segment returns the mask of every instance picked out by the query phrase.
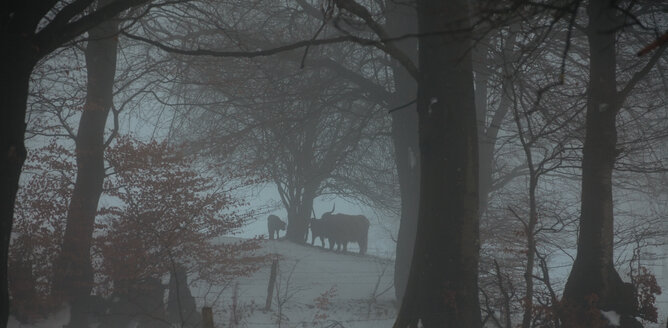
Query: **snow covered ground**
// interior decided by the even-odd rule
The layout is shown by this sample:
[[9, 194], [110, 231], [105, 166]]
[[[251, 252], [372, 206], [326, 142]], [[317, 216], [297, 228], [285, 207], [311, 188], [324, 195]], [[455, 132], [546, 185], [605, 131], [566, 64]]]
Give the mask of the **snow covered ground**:
[[[358, 327], [388, 327], [392, 325], [396, 314], [394, 302], [394, 290], [392, 286], [394, 265], [394, 261], [374, 256], [362, 256], [353, 253], [342, 254], [311, 246], [304, 247], [284, 240], [265, 240], [262, 252], [277, 255], [279, 259], [278, 272], [274, 297], [270, 311], [264, 311], [271, 265], [267, 265], [249, 277], [238, 279], [237, 308], [240, 326], [255, 327], [278, 327], [280, 322], [280, 327], [326, 327], [339, 322], [341, 327], [351, 328]], [[215, 322], [227, 325], [234, 316], [232, 312], [235, 286], [230, 284], [218, 297], [217, 292], [204, 288], [193, 290], [193, 294], [200, 295], [201, 305], [213, 306], [214, 310]], [[216, 297], [219, 304], [211, 304]]]
[[[215, 327], [233, 327], [230, 322], [237, 321], [237, 327], [310, 327], [319, 328], [323, 327], [356, 328], [391, 327], [395, 318], [394, 290], [392, 286], [394, 265], [394, 260], [372, 255], [358, 256], [356, 247], [351, 247], [354, 253], [342, 254], [311, 246], [302, 246], [283, 240], [263, 240], [260, 254], [274, 254], [280, 259], [275, 291], [270, 310], [264, 310], [271, 267], [269, 262], [249, 277], [242, 277], [226, 286], [213, 286], [194, 284], [191, 288], [200, 309], [203, 305], [213, 307]], [[67, 311], [61, 311], [46, 322], [31, 326], [22, 326], [11, 319], [8, 328], [37, 328], [60, 327], [68, 321]], [[660, 297], [659, 308], [660, 325], [646, 325], [646, 327], [665, 327], [666, 313], [664, 299]], [[228, 237], [230, 241], [237, 239]]]

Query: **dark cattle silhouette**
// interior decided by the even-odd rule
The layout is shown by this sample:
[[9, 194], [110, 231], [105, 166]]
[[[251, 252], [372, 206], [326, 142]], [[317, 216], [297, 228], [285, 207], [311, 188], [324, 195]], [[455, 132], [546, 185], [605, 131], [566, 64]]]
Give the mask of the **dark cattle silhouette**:
[[328, 239], [330, 251], [336, 246], [336, 250], [347, 252], [347, 244], [350, 242], [357, 242], [360, 248], [360, 254], [366, 254], [368, 243], [368, 237], [369, 221], [365, 216], [361, 215], [333, 214], [334, 208], [331, 211], [323, 214], [320, 220], [311, 220], [312, 245], [316, 237], [320, 237], [324, 248], [324, 238]]
[[325, 247], [325, 239], [327, 239], [327, 233], [329, 229], [328, 227], [328, 223], [326, 220], [311, 218], [309, 222], [310, 227], [311, 231], [311, 244], [314, 245], [315, 239], [320, 238], [323, 247]]
[[276, 238], [277, 240], [280, 236], [279, 230], [285, 230], [286, 228], [286, 223], [279, 218], [278, 216], [274, 215], [269, 215], [267, 219], [268, 230], [269, 234], [269, 239], [274, 239], [274, 233], [276, 234]]

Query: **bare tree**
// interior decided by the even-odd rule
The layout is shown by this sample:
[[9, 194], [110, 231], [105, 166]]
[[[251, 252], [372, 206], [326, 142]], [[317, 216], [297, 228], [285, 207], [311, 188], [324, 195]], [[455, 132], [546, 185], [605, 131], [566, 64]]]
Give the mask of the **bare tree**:
[[[311, 217], [313, 200], [320, 195], [336, 195], [354, 199], [370, 205], [395, 211], [397, 191], [394, 168], [387, 159], [391, 158], [390, 141], [386, 132], [390, 122], [379, 103], [387, 93], [380, 85], [387, 78], [386, 67], [377, 57], [378, 53], [365, 48], [343, 45], [334, 49], [309, 49], [302, 52], [280, 53], [281, 65], [275, 65], [275, 59], [256, 59], [251, 62], [233, 59], [180, 58], [189, 65], [183, 68], [183, 89], [178, 91], [184, 95], [184, 109], [189, 111], [184, 117], [185, 124], [179, 126], [178, 137], [190, 140], [194, 146], [226, 165], [248, 163], [257, 169], [252, 173], [275, 185], [288, 218], [287, 239], [303, 244], [307, 228], [307, 219]], [[303, 25], [287, 24], [283, 21], [271, 22], [281, 26], [281, 31], [288, 40], [297, 36], [307, 37], [317, 25], [323, 17], [297, 16], [305, 21]], [[249, 22], [250, 26], [242, 35], [232, 36], [241, 44], [251, 46], [267, 44], [265, 26], [258, 27]], [[257, 11], [257, 15], [272, 20], [294, 10], [279, 6]], [[204, 84], [198, 82], [197, 77], [202, 76], [208, 81]], [[331, 28], [322, 34], [339, 33]], [[192, 98], [207, 99], [198, 102]], [[304, 62], [308, 65], [300, 69]]]
[[[37, 63], [60, 46], [72, 40], [86, 31], [106, 20], [111, 19], [124, 10], [148, 2], [144, 0], [121, 0], [100, 7], [96, 10], [89, 10], [93, 0], [78, 0], [71, 2], [59, 1], [26, 3], [21, 1], [11, 1], [4, 7], [2, 14], [2, 39], [6, 41], [6, 49], [11, 49], [2, 65], [2, 84], [0, 88], [3, 110], [1, 134], [3, 157], [0, 161], [0, 184], [7, 187], [2, 189], [0, 211], [0, 218], [2, 242], [0, 246], [0, 275], [7, 276], [8, 249], [12, 227], [14, 203], [22, 166], [26, 156], [24, 141], [26, 109], [30, 75]], [[6, 278], [0, 282], [0, 322], [6, 324], [8, 317], [9, 298]]]
[[617, 133], [616, 118], [626, 99], [639, 80], [645, 76], [660, 57], [666, 46], [661, 47], [641, 70], [634, 74], [624, 87], [618, 88], [616, 57], [616, 32], [624, 22], [624, 17], [615, 3], [604, 1], [590, 1], [586, 9], [589, 23], [585, 31], [589, 42], [589, 74], [588, 97], [586, 115], [586, 134], [584, 143], [582, 163], [582, 202], [577, 255], [567, 282], [564, 292], [565, 309], [561, 316], [564, 324], [568, 326], [598, 326], [603, 324], [598, 317], [589, 315], [587, 311], [613, 310], [620, 314], [622, 326], [633, 327], [639, 325], [634, 318], [637, 314], [637, 306], [632, 286], [622, 281], [614, 266], [613, 257], [613, 246], [614, 226], [612, 189], [612, 173], [616, 160], [620, 153], [617, 147]]

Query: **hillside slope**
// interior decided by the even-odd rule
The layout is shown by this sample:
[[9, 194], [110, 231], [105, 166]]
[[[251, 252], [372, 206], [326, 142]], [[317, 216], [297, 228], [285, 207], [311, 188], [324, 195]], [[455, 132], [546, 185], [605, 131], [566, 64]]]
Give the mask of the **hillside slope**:
[[198, 301], [205, 305], [213, 305], [215, 298], [219, 299], [214, 306], [215, 322], [227, 325], [234, 316], [232, 312], [235, 286], [238, 282], [237, 299], [237, 308], [240, 326], [257, 327], [279, 326], [284, 327], [327, 327], [338, 322], [344, 327], [387, 327], [392, 325], [396, 312], [394, 304], [394, 291], [392, 286], [394, 265], [393, 261], [372, 256], [361, 256], [357, 254], [342, 254], [311, 246], [302, 246], [283, 240], [267, 240], [262, 242], [261, 254], [275, 254], [279, 260], [275, 291], [270, 311], [264, 311], [271, 265], [266, 265], [249, 277], [240, 278], [232, 285], [226, 287], [222, 293], [206, 289], [193, 290], [194, 294], [199, 295]]

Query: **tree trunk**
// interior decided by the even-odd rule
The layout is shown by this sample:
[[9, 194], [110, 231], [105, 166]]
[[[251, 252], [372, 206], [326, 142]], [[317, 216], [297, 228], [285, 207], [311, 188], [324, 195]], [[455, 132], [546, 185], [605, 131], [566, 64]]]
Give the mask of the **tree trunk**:
[[395, 260], [394, 283], [396, 300], [400, 303], [404, 295], [414, 248], [417, 225], [420, 189], [419, 184], [419, 147], [417, 141], [417, 115], [415, 110], [413, 106], [405, 109], [407, 113], [393, 114], [392, 129], [392, 134], [395, 150], [395, 158], [399, 180], [401, 200], [401, 216], [397, 239]]
[[113, 86], [116, 66], [117, 38], [118, 23], [114, 19], [99, 25], [89, 31], [89, 40], [85, 54], [88, 80], [86, 102], [80, 119], [76, 144], [77, 177], [69, 207], [62, 251], [56, 265], [54, 283], [55, 293], [71, 304], [71, 318], [69, 327], [87, 327], [88, 301], [93, 281], [93, 272], [90, 252], [97, 209], [105, 174], [103, 158], [104, 150], [104, 131], [113, 96]]
[[308, 220], [311, 216], [313, 205], [313, 201], [315, 197], [315, 188], [306, 187], [302, 189], [301, 197], [295, 197], [292, 203], [287, 210], [288, 212], [288, 224], [286, 234], [287, 239], [298, 244], [305, 244], [308, 232]]
[[406, 294], [395, 327], [401, 328], [421, 322], [424, 327], [481, 327], [477, 280], [479, 251], [478, 221], [478, 151], [471, 55], [471, 38], [468, 0], [447, 1], [423, 0], [418, 2], [419, 33], [425, 36], [419, 38], [420, 78], [418, 92], [418, 106], [421, 177], [419, 214], [416, 241]]
[[475, 97], [477, 124], [477, 128], [479, 144], [479, 208], [481, 218], [487, 207], [488, 199], [492, 184], [492, 170], [494, 158], [494, 152], [496, 137], [495, 135], [488, 139], [486, 131], [486, 119], [489, 109], [487, 105], [487, 86], [489, 82], [490, 75], [487, 69], [487, 48], [480, 49], [480, 46], [474, 49], [473, 53], [474, 59], [474, 63], [479, 66], [476, 70], [475, 79]]
[[481, 217], [487, 209], [490, 195], [494, 188], [500, 187], [493, 185], [493, 179], [495, 159], [494, 157], [495, 145], [499, 137], [499, 133], [502, 122], [509, 111], [512, 103], [510, 96], [510, 91], [513, 86], [513, 69], [512, 65], [517, 55], [514, 50], [519, 27], [515, 24], [508, 27], [508, 35], [503, 46], [503, 63], [493, 63], [492, 65], [502, 65], [503, 69], [502, 73], [504, 77], [502, 81], [500, 100], [493, 113], [487, 102], [490, 74], [487, 56], [488, 49], [484, 37], [473, 51], [473, 59], [475, 67], [475, 95], [479, 148], [479, 213]]
[[538, 181], [538, 176], [534, 169], [531, 157], [531, 149], [525, 146], [525, 151], [530, 169], [529, 204], [529, 219], [525, 229], [525, 233], [527, 240], [527, 260], [525, 268], [524, 277], [526, 289], [523, 306], [524, 308], [522, 323], [522, 328], [530, 328], [533, 317], [534, 278], [533, 274], [535, 262], [536, 243], [535, 236], [535, 230], [538, 219], [536, 199], [536, 189]]
[[631, 321], [636, 309], [633, 289], [629, 284], [624, 284], [614, 267], [613, 256], [613, 224], [612, 173], [617, 153], [616, 148], [617, 135], [616, 128], [616, 114], [621, 106], [616, 89], [615, 29], [620, 26], [615, 8], [606, 0], [590, 1], [587, 11], [589, 19], [588, 35], [590, 58], [590, 80], [586, 116], [586, 133], [583, 151], [582, 170], [582, 184], [580, 228], [578, 239], [577, 255], [564, 290], [562, 320], [565, 327], [602, 327], [604, 323], [600, 317], [598, 310], [613, 310], [622, 315], [622, 322]]
[[201, 314], [197, 311], [196, 302], [188, 285], [187, 272], [186, 268], [180, 265], [175, 265], [170, 273], [168, 299], [167, 308], [168, 320], [178, 327], [187, 328], [191, 328], [200, 327], [201, 321]]
[[[395, 160], [399, 181], [401, 200], [401, 215], [396, 248], [394, 279], [395, 294], [398, 306], [403, 298], [408, 278], [416, 235], [419, 200], [419, 171], [418, 118], [415, 104], [392, 111], [392, 137], [395, 153]], [[387, 25], [386, 29], [390, 35], [398, 36], [403, 34], [417, 32], [417, 18], [414, 8], [403, 4], [395, 4], [387, 9]], [[393, 72], [395, 91], [390, 107], [392, 109], [404, 106], [415, 100], [417, 91], [417, 83], [404, 67], [395, 61], [393, 65]], [[406, 38], [394, 44], [416, 63], [417, 60], [417, 40], [413, 38]]]
[[8, 253], [13, 221], [14, 206], [21, 170], [26, 157], [26, 150], [24, 144], [26, 104], [28, 95], [30, 75], [37, 59], [29, 39], [9, 31], [4, 25], [2, 30], [4, 46], [10, 54], [3, 59], [0, 74], [2, 78], [0, 89], [0, 100], [2, 108], [0, 119], [0, 144], [2, 155], [0, 162], [0, 212], [0, 235], [2, 242], [0, 254], [0, 284], [0, 326], [6, 325], [9, 313], [8, 272]]
[[[534, 276], [533, 274], [535, 262], [536, 243], [535, 234], [535, 229], [538, 221], [536, 191], [540, 175], [533, 160], [533, 152], [532, 145], [535, 143], [536, 139], [532, 132], [533, 131], [530, 118], [526, 117], [526, 133], [521, 122], [526, 113], [520, 114], [516, 106], [513, 110], [513, 116], [518, 132], [518, 136], [524, 152], [529, 173], [529, 214], [528, 221], [522, 221], [526, 238], [527, 263], [524, 269], [525, 293], [523, 305], [522, 328], [530, 328], [532, 323], [533, 315]], [[538, 164], [539, 168], [543, 164]]]

